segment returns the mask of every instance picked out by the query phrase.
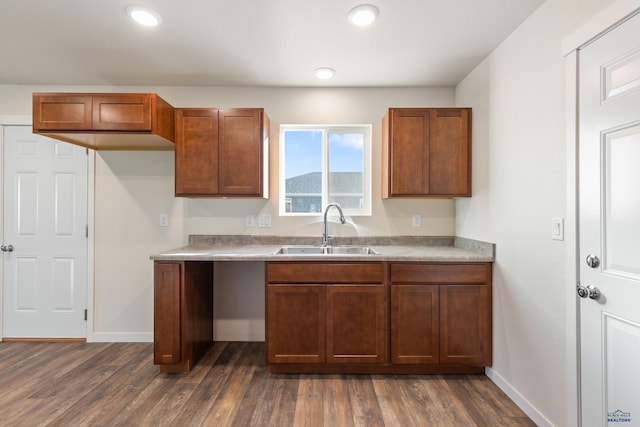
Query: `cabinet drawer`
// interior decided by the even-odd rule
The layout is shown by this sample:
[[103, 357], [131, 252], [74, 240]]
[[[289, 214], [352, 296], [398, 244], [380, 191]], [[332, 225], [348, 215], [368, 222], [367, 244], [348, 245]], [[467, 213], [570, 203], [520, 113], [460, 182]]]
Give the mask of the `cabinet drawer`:
[[482, 283], [490, 280], [491, 272], [491, 263], [479, 263], [477, 264], [391, 264], [391, 281], [395, 283]]
[[384, 279], [384, 269], [382, 263], [331, 263], [316, 262], [312, 263], [267, 263], [266, 270], [267, 282], [288, 283], [382, 283]]

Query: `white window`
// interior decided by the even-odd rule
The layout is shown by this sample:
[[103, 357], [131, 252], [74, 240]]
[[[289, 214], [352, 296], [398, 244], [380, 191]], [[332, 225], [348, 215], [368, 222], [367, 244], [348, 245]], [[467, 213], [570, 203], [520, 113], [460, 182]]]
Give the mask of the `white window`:
[[279, 180], [280, 196], [280, 215], [319, 215], [329, 203], [338, 202], [346, 215], [371, 215], [371, 125], [281, 125], [280, 134], [280, 176]]

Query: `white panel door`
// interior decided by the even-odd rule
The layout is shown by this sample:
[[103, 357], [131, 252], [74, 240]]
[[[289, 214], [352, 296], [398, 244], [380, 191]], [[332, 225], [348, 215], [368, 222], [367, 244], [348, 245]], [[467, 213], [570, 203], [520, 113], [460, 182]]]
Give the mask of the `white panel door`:
[[581, 408], [583, 426], [640, 426], [640, 15], [636, 15], [580, 51], [579, 82], [579, 171], [579, 244], [580, 282], [578, 288], [580, 299]]
[[87, 240], [86, 235], [87, 215], [87, 156], [86, 149], [33, 134], [29, 126], [8, 126], [4, 128], [3, 143], [4, 148], [3, 165], [4, 169], [3, 202], [4, 223], [2, 249], [3, 267], [3, 337], [8, 338], [86, 338], [86, 322], [83, 317], [87, 302]]

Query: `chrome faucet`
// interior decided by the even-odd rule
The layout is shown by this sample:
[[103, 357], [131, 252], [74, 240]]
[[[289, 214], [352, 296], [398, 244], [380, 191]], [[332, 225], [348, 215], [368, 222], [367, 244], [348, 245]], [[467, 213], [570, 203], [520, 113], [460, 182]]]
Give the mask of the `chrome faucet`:
[[346, 222], [341, 206], [337, 203], [329, 203], [325, 209], [324, 214], [323, 230], [322, 241], [322, 246], [324, 247], [328, 246], [329, 238], [327, 228], [327, 216], [328, 210], [332, 207], [336, 207], [340, 215], [339, 219], [341, 224], [345, 224]]

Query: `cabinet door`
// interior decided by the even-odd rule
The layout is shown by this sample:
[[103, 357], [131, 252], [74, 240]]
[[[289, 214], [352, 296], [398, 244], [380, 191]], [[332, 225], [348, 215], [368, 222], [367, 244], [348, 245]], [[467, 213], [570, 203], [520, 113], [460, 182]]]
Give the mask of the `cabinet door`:
[[440, 363], [447, 364], [466, 364], [491, 365], [491, 303], [490, 286], [481, 284], [475, 285], [440, 285]]
[[385, 316], [385, 287], [381, 285], [327, 285], [327, 362], [345, 364], [351, 363], [364, 364], [385, 363], [387, 359], [387, 348]]
[[33, 127], [34, 131], [43, 131], [64, 130], [68, 131], [83, 130], [90, 130], [92, 127], [92, 99], [91, 95], [53, 94], [42, 93], [33, 95]]
[[154, 364], [173, 364], [178, 363], [182, 360], [181, 343], [181, 275], [182, 263], [169, 263], [155, 262], [154, 267]]
[[224, 195], [241, 195], [262, 196], [263, 170], [263, 157], [262, 119], [263, 113], [261, 109], [230, 109], [219, 111], [219, 124], [220, 128], [219, 147], [219, 167], [220, 193]]
[[175, 192], [177, 196], [216, 195], [219, 189], [218, 176], [218, 111], [210, 109], [177, 109], [176, 114], [175, 183]]
[[391, 288], [391, 362], [395, 364], [434, 364], [439, 362], [439, 285], [405, 284], [393, 284]]
[[429, 193], [429, 173], [430, 161], [429, 157], [430, 121], [430, 114], [428, 109], [391, 109], [389, 140], [390, 148], [389, 163], [390, 196], [401, 196], [424, 195]]
[[267, 308], [266, 312], [267, 334], [266, 344], [267, 350], [267, 363], [323, 363], [325, 359], [325, 285], [290, 285], [268, 284], [267, 289]]
[[432, 109], [430, 121], [430, 154], [429, 193], [433, 195], [464, 196], [471, 196], [470, 155], [470, 128], [470, 109]]
[[135, 132], [140, 131], [150, 132], [152, 128], [151, 101], [151, 95], [147, 94], [107, 94], [103, 95], [96, 95], [92, 97], [93, 124], [91, 129], [105, 131], [131, 131]]

